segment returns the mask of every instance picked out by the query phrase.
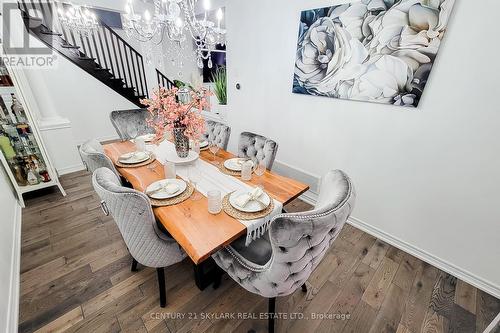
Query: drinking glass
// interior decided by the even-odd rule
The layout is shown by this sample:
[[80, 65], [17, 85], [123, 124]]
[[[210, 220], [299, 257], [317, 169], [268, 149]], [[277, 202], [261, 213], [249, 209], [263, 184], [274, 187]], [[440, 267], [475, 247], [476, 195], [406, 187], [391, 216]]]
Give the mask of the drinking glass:
[[195, 139], [193, 142], [192, 146], [192, 150], [198, 154], [200, 154], [200, 144], [199, 140]]
[[167, 161], [164, 163], [164, 167], [165, 179], [175, 179], [176, 177], [176, 172], [175, 163]]
[[258, 161], [257, 165], [255, 168], [254, 173], [258, 176], [260, 180], [259, 184], [262, 184], [262, 178], [260, 178], [264, 175], [266, 168], [266, 167], [263, 161], [261, 160], [262, 161]]
[[219, 164], [216, 160], [216, 155], [220, 148], [216, 143], [212, 141], [209, 145], [209, 149], [211, 153], [212, 151], [213, 157], [213, 163], [214, 165], [218, 165]]
[[213, 214], [217, 214], [221, 212], [222, 208], [222, 203], [221, 192], [218, 190], [211, 190], [207, 192], [208, 205], [208, 209], [209, 213]]
[[137, 127], [133, 124], [128, 124], [127, 128], [127, 132], [128, 136], [132, 139], [135, 139], [137, 137], [138, 133]]
[[146, 151], [146, 144], [144, 139], [142, 138], [137, 138], [133, 141], [135, 142], [136, 150], [137, 151], [143, 152]]
[[247, 161], [242, 164], [241, 173], [241, 179], [247, 181], [251, 180], [252, 174], [253, 163], [249, 160], [250, 161]]
[[201, 199], [201, 195], [197, 190], [197, 185], [201, 179], [201, 175], [200, 171], [197, 167], [196, 164], [194, 164], [188, 167], [188, 178], [194, 188], [194, 191], [191, 197], [191, 200], [195, 201]]

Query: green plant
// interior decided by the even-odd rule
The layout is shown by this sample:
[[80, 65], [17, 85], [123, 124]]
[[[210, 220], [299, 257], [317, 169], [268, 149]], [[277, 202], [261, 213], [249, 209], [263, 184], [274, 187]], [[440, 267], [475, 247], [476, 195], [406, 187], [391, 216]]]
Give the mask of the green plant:
[[175, 86], [175, 87], [180, 88], [184, 87], [186, 85], [183, 81], [175, 79], [174, 81], [173, 79], [173, 82]]
[[192, 91], [196, 91], [191, 84], [183, 82], [183, 81], [175, 79], [174, 81], [173, 79], [174, 86], [180, 89], [181, 88], [186, 87], [192, 90]]
[[227, 104], [227, 76], [226, 67], [224, 66], [219, 66], [215, 72], [212, 76], [212, 80], [214, 84], [214, 93], [218, 99], [220, 105], [225, 105]]

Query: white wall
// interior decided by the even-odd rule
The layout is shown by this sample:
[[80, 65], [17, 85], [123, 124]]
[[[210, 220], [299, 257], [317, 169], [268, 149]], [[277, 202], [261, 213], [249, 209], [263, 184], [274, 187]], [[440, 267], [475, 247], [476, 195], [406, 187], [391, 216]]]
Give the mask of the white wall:
[[0, 220], [0, 267], [3, 267], [0, 271], [0, 309], [0, 332], [13, 332], [17, 331], [18, 300], [19, 280], [20, 233], [21, 210], [14, 195], [4, 169], [0, 165], [0, 211], [2, 216]]
[[[277, 160], [316, 175], [321, 175], [331, 169], [343, 169], [351, 176], [357, 188], [358, 198], [353, 216], [366, 224], [367, 228], [424, 254], [449, 270], [455, 269], [483, 288], [500, 295], [499, 237], [500, 233], [500, 181], [499, 134], [500, 114], [497, 99], [500, 93], [497, 77], [500, 72], [498, 37], [490, 22], [496, 22], [500, 1], [484, 0], [479, 7], [474, 1], [457, 1], [448, 31], [418, 109], [413, 109], [293, 94], [291, 92], [300, 10], [331, 6], [336, 1], [266, 1], [227, 1], [229, 94], [229, 122], [233, 128], [230, 147], [236, 150], [237, 134], [244, 130], [255, 131], [276, 139], [280, 144]], [[241, 83], [242, 90], [235, 90], [235, 82]]]
[[[106, 140], [117, 138], [116, 132], [110, 122], [109, 117], [110, 112], [114, 110], [134, 108], [138, 107], [63, 57], [59, 55], [57, 61], [57, 67], [50, 69], [33, 69], [24, 71], [26, 78], [31, 82], [37, 82], [30, 87], [38, 105], [41, 115], [37, 115], [43, 120], [43, 114], [47, 108], [54, 109], [57, 115], [70, 121], [67, 125], [41, 126], [41, 131], [50, 157], [59, 173], [63, 174], [82, 169], [83, 165], [77, 151], [77, 146], [89, 139], [94, 138], [101, 140]], [[48, 89], [39, 89], [43, 87]]]

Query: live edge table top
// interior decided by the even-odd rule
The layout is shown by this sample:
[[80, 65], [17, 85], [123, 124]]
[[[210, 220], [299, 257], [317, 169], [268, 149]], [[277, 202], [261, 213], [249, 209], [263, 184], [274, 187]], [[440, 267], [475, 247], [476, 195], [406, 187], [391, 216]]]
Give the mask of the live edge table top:
[[[207, 198], [203, 195], [200, 200], [193, 201], [189, 199], [179, 204], [162, 207], [154, 207], [153, 210], [156, 217], [185, 251], [195, 264], [199, 264], [220, 249], [246, 233], [246, 227], [236, 219], [223, 212], [215, 215], [209, 213]], [[266, 170], [262, 177], [253, 176], [251, 180], [245, 182], [251, 185], [261, 184], [271, 196], [285, 205], [305, 192], [309, 189], [308, 185]], [[117, 167], [118, 172], [137, 190], [143, 192], [148, 185], [164, 177], [164, 168], [160, 162], [156, 161], [152, 165], [133, 168], [123, 168]], [[120, 155], [134, 150], [134, 144], [126, 140], [126, 142], [115, 142], [104, 145], [105, 154], [115, 163]], [[227, 151], [220, 150], [215, 158], [221, 163], [225, 160], [235, 156]], [[201, 159], [209, 162], [213, 161], [213, 155], [207, 151], [203, 151], [199, 154]]]

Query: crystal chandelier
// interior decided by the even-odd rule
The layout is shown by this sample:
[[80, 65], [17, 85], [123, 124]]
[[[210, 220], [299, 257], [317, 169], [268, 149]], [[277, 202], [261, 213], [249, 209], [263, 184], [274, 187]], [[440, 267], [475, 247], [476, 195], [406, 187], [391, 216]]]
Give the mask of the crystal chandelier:
[[142, 15], [135, 12], [132, 0], [128, 0], [125, 10], [124, 20], [124, 28], [128, 36], [133, 36], [143, 42], [152, 42], [158, 45], [162, 42], [165, 36], [171, 41], [175, 42], [179, 45], [187, 40], [190, 35], [196, 46], [195, 54], [197, 59], [197, 64], [199, 68], [204, 68], [203, 60], [208, 60], [207, 64], [210, 69], [213, 66], [211, 54], [217, 44], [225, 45], [225, 40], [226, 30], [220, 27], [223, 16], [222, 8], [217, 9], [216, 16], [217, 23], [209, 19], [210, 0], [203, 0], [204, 14], [199, 19], [195, 13], [195, 6], [198, 0], [153, 0], [154, 12], [152, 15], [147, 8]]
[[60, 23], [68, 28], [77, 32], [82, 35], [86, 36], [88, 35], [98, 28], [98, 23], [96, 15], [89, 8], [85, 6], [81, 6], [68, 3], [58, 7], [58, 15]]

